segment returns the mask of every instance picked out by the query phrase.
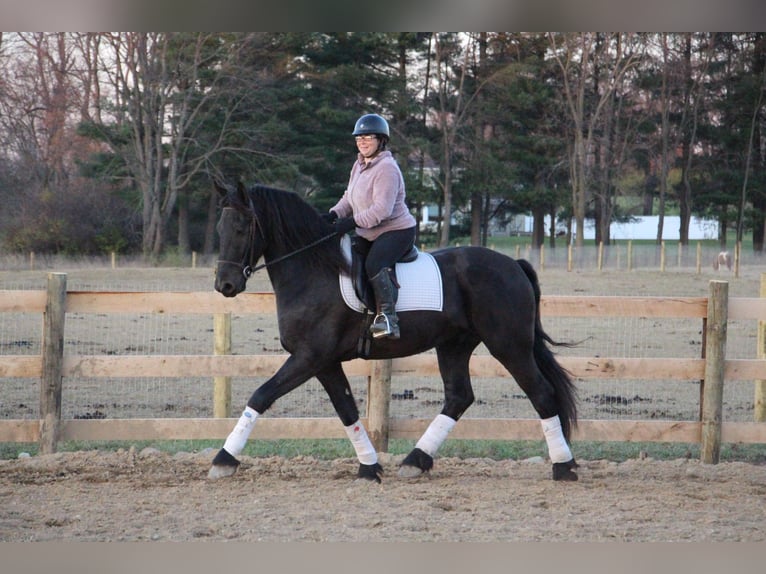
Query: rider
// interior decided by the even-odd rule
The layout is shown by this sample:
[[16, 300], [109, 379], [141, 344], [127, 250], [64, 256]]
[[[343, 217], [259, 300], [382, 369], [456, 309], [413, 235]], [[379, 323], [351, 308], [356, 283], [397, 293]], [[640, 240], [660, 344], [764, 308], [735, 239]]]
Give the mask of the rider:
[[353, 132], [359, 154], [352, 167], [348, 185], [342, 197], [325, 217], [341, 234], [356, 229], [357, 236], [368, 243], [369, 251], [366, 260], [365, 269], [376, 298], [377, 314], [370, 328], [373, 338], [385, 337], [396, 339], [401, 337], [395, 307], [398, 291], [392, 277], [394, 264], [413, 248], [416, 232], [416, 221], [405, 204], [405, 187], [403, 177], [398, 165], [391, 152], [386, 149], [389, 138], [389, 125], [384, 118], [376, 114], [364, 114], [357, 120]]

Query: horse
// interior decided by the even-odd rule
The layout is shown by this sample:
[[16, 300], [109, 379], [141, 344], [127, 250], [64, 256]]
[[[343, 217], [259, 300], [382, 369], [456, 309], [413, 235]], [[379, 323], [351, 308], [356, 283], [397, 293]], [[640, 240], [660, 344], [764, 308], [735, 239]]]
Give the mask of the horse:
[[730, 271], [732, 270], [732, 257], [728, 251], [722, 251], [714, 258], [713, 265], [713, 269], [717, 271], [724, 266]]
[[[401, 339], [374, 338], [363, 354], [358, 343], [365, 316], [344, 303], [339, 286], [339, 274], [349, 273], [349, 263], [341, 248], [341, 237], [317, 210], [296, 193], [259, 184], [248, 188], [240, 182], [232, 188], [215, 181], [220, 198], [221, 213], [217, 225], [220, 247], [215, 276], [215, 290], [230, 298], [244, 291], [250, 274], [265, 267], [275, 294], [280, 341], [289, 356], [276, 373], [254, 391], [231, 433], [213, 459], [207, 478], [218, 479], [233, 475], [240, 464], [238, 458], [257, 420], [277, 400], [314, 376], [324, 388], [353, 445], [359, 462], [358, 478], [381, 482], [382, 467], [362, 422], [342, 363], [359, 357], [372, 360], [410, 356], [435, 348], [444, 390], [444, 405], [398, 468], [398, 476], [412, 479], [432, 470], [437, 449], [475, 399], [468, 368], [471, 355], [480, 342], [508, 370], [538, 413], [552, 466], [553, 481], [578, 481], [577, 466], [569, 445], [570, 434], [577, 423], [577, 394], [570, 374], [558, 362], [550, 346], [569, 344], [553, 340], [543, 329], [539, 311], [541, 292], [537, 276], [531, 264], [479, 246], [448, 247], [431, 252], [442, 278], [443, 298], [442, 310], [412, 310], [399, 313]], [[255, 267], [262, 256], [265, 263]]]

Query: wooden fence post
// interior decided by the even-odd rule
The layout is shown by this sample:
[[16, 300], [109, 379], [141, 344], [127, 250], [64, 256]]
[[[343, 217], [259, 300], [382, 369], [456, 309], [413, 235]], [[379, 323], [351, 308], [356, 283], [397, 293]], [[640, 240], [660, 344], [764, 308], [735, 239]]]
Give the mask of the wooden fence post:
[[598, 271], [602, 271], [603, 269], [603, 254], [604, 246], [603, 241], [600, 241], [598, 245], [597, 260], [597, 265]]
[[[231, 377], [227, 376], [214, 376], [213, 411], [214, 418], [226, 418], [230, 417], [231, 405]], [[214, 355], [230, 355], [232, 338], [231, 335], [231, 312], [225, 313], [218, 313], [214, 315]]]
[[707, 313], [706, 336], [705, 377], [702, 399], [701, 442], [701, 462], [709, 464], [718, 464], [720, 455], [722, 406], [724, 378], [725, 353], [727, 334], [728, 308], [728, 282], [722, 281], [710, 281]]
[[701, 242], [698, 241], [696, 247], [696, 272], [698, 276], [701, 272]]
[[633, 248], [632, 240], [628, 240], [627, 253], [626, 258], [627, 256], [627, 270], [631, 272], [633, 264], [632, 257], [632, 246]]
[[367, 405], [368, 429], [368, 434], [373, 445], [378, 452], [388, 452], [391, 390], [392, 359], [372, 361], [371, 373], [368, 379], [368, 401]]
[[[766, 379], [760, 379], [755, 381], [754, 386], [754, 422], [766, 422]], [[757, 329], [757, 358], [762, 359], [766, 358], [766, 321], [759, 319]], [[760, 297], [766, 297], [766, 273], [762, 273], [760, 285]]]
[[62, 273], [48, 273], [46, 305], [43, 320], [42, 375], [40, 383], [40, 399], [39, 410], [40, 419], [39, 454], [51, 454], [56, 452], [60, 429], [62, 393], [63, 353], [66, 306], [66, 293], [67, 275]]

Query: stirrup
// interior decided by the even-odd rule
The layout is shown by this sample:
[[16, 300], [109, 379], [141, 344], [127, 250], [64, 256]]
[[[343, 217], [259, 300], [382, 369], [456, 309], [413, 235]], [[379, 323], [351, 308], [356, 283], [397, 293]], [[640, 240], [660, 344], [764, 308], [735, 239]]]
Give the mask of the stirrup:
[[373, 338], [389, 337], [393, 339], [398, 339], [400, 336], [398, 328], [392, 327], [392, 325], [388, 315], [381, 312], [376, 315], [370, 328], [370, 332]]

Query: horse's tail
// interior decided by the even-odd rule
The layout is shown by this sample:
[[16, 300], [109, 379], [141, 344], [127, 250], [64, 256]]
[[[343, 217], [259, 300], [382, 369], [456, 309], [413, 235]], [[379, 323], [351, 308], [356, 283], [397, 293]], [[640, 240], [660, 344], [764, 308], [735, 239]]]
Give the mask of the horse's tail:
[[531, 264], [524, 259], [516, 260], [528, 278], [533, 288], [535, 301], [535, 331], [533, 351], [537, 365], [544, 377], [553, 385], [559, 410], [559, 417], [565, 438], [569, 440], [571, 431], [577, 424], [577, 394], [570, 373], [561, 366], [556, 359], [548, 344], [556, 346], [573, 346], [573, 343], [555, 341], [543, 329], [540, 317], [540, 306], [541, 292], [537, 275]]

